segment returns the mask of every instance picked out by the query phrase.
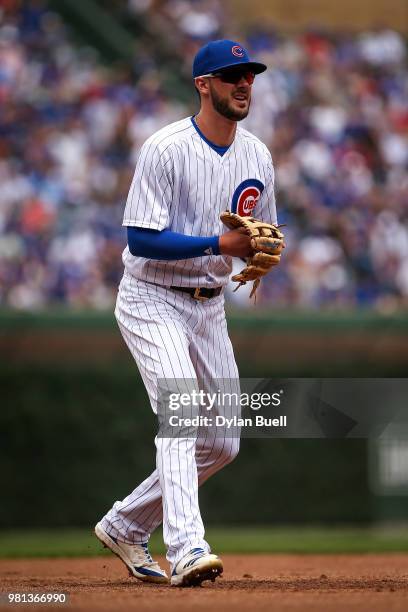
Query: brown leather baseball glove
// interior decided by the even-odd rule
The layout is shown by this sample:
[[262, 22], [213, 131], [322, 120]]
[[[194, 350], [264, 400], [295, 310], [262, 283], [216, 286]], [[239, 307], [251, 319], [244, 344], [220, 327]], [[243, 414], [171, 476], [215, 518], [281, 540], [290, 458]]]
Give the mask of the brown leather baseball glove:
[[246, 258], [246, 266], [240, 273], [233, 276], [231, 280], [239, 283], [235, 290], [249, 281], [254, 281], [250, 297], [256, 296], [255, 295], [260, 283], [260, 279], [270, 271], [273, 266], [279, 264], [282, 251], [284, 247], [284, 235], [279, 229], [280, 226], [264, 222], [252, 217], [242, 217], [234, 213], [227, 211], [220, 214], [220, 220], [231, 230], [243, 228], [251, 239], [251, 245], [254, 252], [250, 257]]

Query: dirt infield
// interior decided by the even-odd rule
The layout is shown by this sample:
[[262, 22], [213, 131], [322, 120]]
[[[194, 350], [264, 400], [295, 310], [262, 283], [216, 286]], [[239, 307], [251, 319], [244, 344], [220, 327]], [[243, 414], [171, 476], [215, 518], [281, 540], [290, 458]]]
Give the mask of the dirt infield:
[[24, 609], [28, 610], [113, 611], [135, 610], [142, 611], [203, 611], [214, 610], [239, 612], [243, 610], [312, 611], [408, 611], [408, 554], [354, 555], [277, 555], [224, 555], [224, 577], [198, 588], [182, 589], [144, 584], [128, 577], [125, 569], [115, 557], [102, 557], [83, 559], [0, 560], [0, 592], [48, 592], [69, 593], [69, 603], [56, 606], [27, 604], [0, 606], [1, 610]]

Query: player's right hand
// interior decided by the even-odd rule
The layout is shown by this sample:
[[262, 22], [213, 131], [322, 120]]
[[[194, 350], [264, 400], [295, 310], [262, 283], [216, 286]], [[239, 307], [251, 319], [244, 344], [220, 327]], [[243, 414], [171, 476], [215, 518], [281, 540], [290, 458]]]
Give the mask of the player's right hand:
[[250, 257], [254, 252], [251, 246], [251, 238], [247, 234], [244, 228], [240, 228], [226, 232], [220, 236], [219, 243], [220, 253], [223, 254], [241, 258]]

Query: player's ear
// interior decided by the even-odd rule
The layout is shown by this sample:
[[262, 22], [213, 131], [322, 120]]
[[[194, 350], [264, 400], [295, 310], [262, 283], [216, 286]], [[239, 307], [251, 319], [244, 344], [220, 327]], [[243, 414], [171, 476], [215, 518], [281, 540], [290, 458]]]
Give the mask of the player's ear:
[[197, 91], [198, 91], [200, 95], [204, 94], [204, 95], [208, 93], [209, 89], [209, 86], [208, 79], [203, 77], [196, 77], [194, 81], [195, 87]]

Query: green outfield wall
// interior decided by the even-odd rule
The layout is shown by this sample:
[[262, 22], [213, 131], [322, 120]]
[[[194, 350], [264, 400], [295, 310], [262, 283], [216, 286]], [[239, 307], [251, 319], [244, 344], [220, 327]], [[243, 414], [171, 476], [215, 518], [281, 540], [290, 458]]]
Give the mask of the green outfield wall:
[[[343, 312], [287, 312], [267, 311], [255, 307], [247, 311], [230, 311], [227, 317], [241, 376], [405, 376], [408, 359], [408, 313], [390, 316], [381, 315], [367, 311], [347, 313]], [[77, 312], [59, 310], [41, 314], [32, 314], [0, 311], [0, 361], [17, 366], [24, 364], [85, 365], [107, 366], [120, 363], [122, 367], [131, 367], [132, 361], [111, 313]]]
[[[135, 365], [124, 347], [112, 316], [53, 312], [43, 316], [6, 313], [0, 314], [0, 383], [1, 397], [0, 424], [0, 453], [2, 502], [0, 506], [0, 528], [27, 526], [84, 526], [92, 523], [117, 499], [122, 498], [154, 468], [156, 423]], [[371, 522], [374, 515], [372, 496], [369, 491], [366, 442], [361, 440], [246, 440], [236, 461], [204, 485], [200, 493], [203, 514], [209, 524], [238, 523], [264, 524], [318, 522], [357, 523]], [[274, 315], [255, 311], [247, 316], [231, 313], [229, 324], [242, 376], [352, 376], [401, 376], [406, 360], [408, 325], [405, 318], [378, 318], [367, 313], [358, 316]]]

